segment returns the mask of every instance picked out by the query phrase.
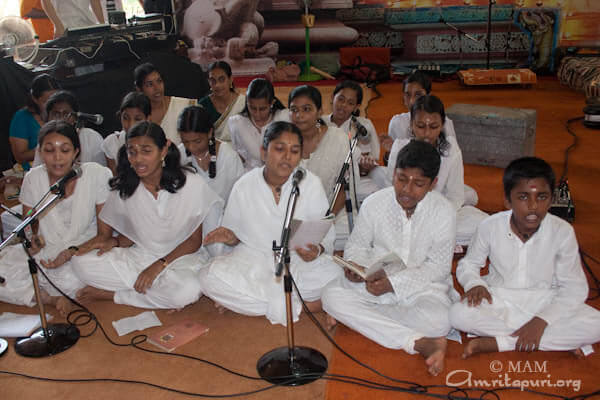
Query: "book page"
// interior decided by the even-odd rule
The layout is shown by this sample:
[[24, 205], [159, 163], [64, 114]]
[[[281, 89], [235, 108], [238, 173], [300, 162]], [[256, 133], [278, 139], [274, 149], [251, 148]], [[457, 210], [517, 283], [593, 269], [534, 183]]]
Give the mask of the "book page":
[[291, 225], [291, 231], [292, 233], [289, 245], [289, 249], [292, 250], [298, 247], [301, 248], [305, 248], [306, 244], [312, 244], [317, 245], [321, 242], [328, 232], [332, 225], [332, 220], [328, 218], [317, 220], [302, 221], [298, 220], [292, 220]]

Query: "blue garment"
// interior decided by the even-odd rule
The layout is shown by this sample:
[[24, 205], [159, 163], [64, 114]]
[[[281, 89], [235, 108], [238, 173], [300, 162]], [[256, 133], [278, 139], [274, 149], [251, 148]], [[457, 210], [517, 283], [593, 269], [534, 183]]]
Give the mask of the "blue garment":
[[[14, 115], [11, 121], [9, 131], [9, 137], [14, 137], [24, 139], [28, 141], [28, 150], [32, 150], [37, 146], [38, 136], [40, 125], [31, 112], [28, 109], [24, 108], [17, 111]], [[28, 161], [21, 164], [24, 170], [30, 170], [30, 164]]]

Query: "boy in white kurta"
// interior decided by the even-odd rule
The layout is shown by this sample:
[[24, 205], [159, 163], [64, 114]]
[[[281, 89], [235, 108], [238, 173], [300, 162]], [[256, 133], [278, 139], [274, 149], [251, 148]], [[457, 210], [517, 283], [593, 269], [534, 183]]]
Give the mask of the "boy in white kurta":
[[425, 357], [430, 372], [436, 376], [442, 369], [446, 345], [445, 337], [450, 328], [447, 311], [451, 303], [450, 296], [453, 292], [450, 272], [455, 231], [455, 213], [451, 204], [438, 192], [432, 191], [440, 162], [439, 155], [434, 147], [424, 142], [413, 141], [400, 152], [393, 187], [381, 190], [368, 197], [361, 208], [357, 223], [345, 248], [344, 255], [346, 259], [360, 265], [367, 266], [376, 259], [392, 252], [401, 258], [407, 269], [402, 269], [395, 264], [389, 265], [364, 281], [346, 269], [346, 277], [332, 283], [325, 290], [322, 297], [323, 309], [332, 317], [385, 347], [404, 350], [411, 354], [420, 353]]
[[[459, 263], [456, 277], [465, 290], [464, 300], [453, 305], [450, 311], [450, 320], [453, 327], [482, 337], [470, 341], [464, 348], [463, 358], [478, 352], [553, 350], [573, 350], [600, 341], [600, 312], [584, 303], [588, 294], [588, 284], [582, 269], [574, 230], [566, 221], [547, 213], [550, 207], [554, 185], [554, 173], [545, 161], [531, 156], [511, 162], [504, 173], [505, 204], [510, 210], [490, 216], [480, 224], [466, 255]], [[489, 259], [489, 274], [480, 277], [480, 271]]]

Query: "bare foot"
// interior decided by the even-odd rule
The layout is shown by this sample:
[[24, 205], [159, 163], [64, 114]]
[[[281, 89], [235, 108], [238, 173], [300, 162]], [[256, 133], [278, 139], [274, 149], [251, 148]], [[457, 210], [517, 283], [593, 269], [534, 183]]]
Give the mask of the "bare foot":
[[86, 286], [78, 291], [76, 297], [77, 301], [82, 303], [91, 302], [97, 300], [112, 300], [114, 296], [114, 292], [109, 291], [100, 289], [90, 286]]
[[326, 328], [328, 331], [332, 331], [336, 328], [337, 324], [337, 321], [331, 315], [327, 314], [326, 319]]
[[580, 347], [576, 349], [569, 351], [578, 359], [582, 359], [586, 357]]
[[444, 363], [447, 345], [447, 339], [444, 337], [440, 337], [436, 338], [424, 338], [418, 339], [415, 343], [415, 350], [419, 352], [425, 359], [425, 361], [428, 371], [431, 375], [436, 376], [444, 370]]
[[65, 317], [72, 311], [76, 308], [74, 304], [66, 298], [61, 296], [59, 298], [57, 295], [55, 303], [55, 307], [60, 314]]
[[475, 354], [480, 353], [498, 352], [498, 347], [496, 339], [492, 337], [481, 337], [473, 339], [466, 344], [463, 351], [462, 358], [465, 359]]

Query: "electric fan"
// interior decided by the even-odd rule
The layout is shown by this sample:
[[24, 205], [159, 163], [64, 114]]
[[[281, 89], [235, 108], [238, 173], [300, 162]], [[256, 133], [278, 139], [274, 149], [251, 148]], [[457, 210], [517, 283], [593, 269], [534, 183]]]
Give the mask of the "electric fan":
[[34, 59], [38, 52], [39, 42], [32, 27], [28, 21], [16, 16], [8, 16], [0, 19], [0, 52], [7, 56], [12, 56], [16, 62], [28, 62]]

